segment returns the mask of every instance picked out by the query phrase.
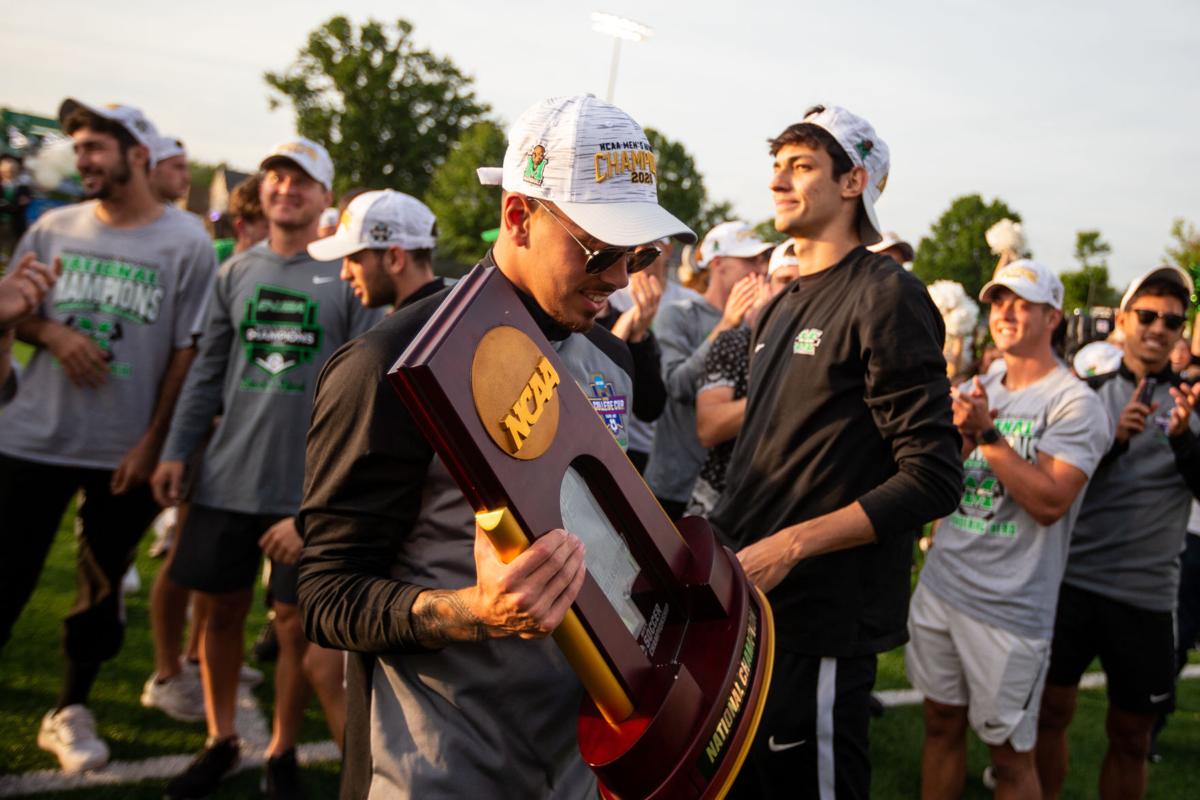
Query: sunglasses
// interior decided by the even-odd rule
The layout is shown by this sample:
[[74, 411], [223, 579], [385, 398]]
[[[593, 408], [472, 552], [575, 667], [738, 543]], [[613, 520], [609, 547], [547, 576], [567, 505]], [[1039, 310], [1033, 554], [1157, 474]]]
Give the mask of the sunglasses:
[[628, 257], [626, 268], [628, 274], [634, 274], [644, 269], [654, 262], [661, 254], [661, 250], [653, 246], [643, 246], [636, 248], [627, 248], [609, 247], [593, 250], [584, 245], [556, 215], [541, 201], [533, 198], [535, 202], [567, 232], [586, 254], [585, 271], [589, 274], [600, 274], [623, 258]]
[[1133, 313], [1137, 316], [1138, 321], [1142, 326], [1149, 327], [1158, 319], [1162, 319], [1166, 328], [1171, 331], [1176, 331], [1181, 329], [1186, 321], [1186, 317], [1182, 315], [1171, 313], [1161, 313], [1147, 309], [1132, 309]]

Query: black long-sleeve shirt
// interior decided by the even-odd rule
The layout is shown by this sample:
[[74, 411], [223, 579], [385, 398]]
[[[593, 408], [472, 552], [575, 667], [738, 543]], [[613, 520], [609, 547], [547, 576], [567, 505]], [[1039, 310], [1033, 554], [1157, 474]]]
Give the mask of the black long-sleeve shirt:
[[831, 657], [863, 655], [890, 649], [904, 641], [913, 536], [924, 523], [954, 510], [962, 490], [961, 441], [953, 425], [943, 346], [945, 325], [922, 283], [887, 258], [858, 247], [829, 270], [800, 278], [764, 308], [753, 336], [746, 417], [731, 459], [726, 490], [712, 514], [713, 527], [736, 550], [784, 529], [859, 501], [873, 525], [877, 542], [803, 560], [768, 596], [774, 609], [780, 646], [793, 651]]

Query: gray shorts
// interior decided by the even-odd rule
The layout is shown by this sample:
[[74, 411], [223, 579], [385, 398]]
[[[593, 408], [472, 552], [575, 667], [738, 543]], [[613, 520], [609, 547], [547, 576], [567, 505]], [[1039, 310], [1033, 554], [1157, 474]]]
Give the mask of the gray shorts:
[[1050, 640], [1025, 637], [981, 622], [959, 611], [919, 583], [911, 599], [908, 626], [910, 638], [905, 654], [906, 671], [911, 682], [926, 698], [945, 705], [968, 707], [968, 722], [981, 740], [990, 745], [1001, 745], [1007, 742], [1019, 753], [1033, 750], [1037, 736], [1037, 719], [1050, 655]]

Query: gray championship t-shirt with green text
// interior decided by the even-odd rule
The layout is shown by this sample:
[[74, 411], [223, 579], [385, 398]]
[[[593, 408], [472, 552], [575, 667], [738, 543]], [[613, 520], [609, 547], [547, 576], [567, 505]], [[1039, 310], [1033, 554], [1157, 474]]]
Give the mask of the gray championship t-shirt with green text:
[[[947, 602], [975, 619], [1022, 636], [1046, 640], [1052, 636], [1059, 588], [1065, 568], [1070, 534], [1085, 493], [1081, 489], [1067, 513], [1050, 526], [1042, 526], [1011, 498], [978, 447], [964, 461], [964, 492], [958, 511], [941, 521], [920, 578], [921, 583]], [[994, 425], [1016, 452], [1029, 463], [1037, 464], [1039, 452], [1076, 467], [1090, 478], [1110, 444], [1114, 426], [1096, 394], [1061, 364], [1032, 385], [1011, 393], [1004, 385], [1004, 373], [981, 377], [992, 410], [999, 412]]]
[[132, 229], [114, 228], [96, 218], [97, 200], [47, 211], [24, 235], [13, 256], [14, 263], [29, 251], [47, 265], [61, 258], [62, 274], [40, 309], [40, 315], [89, 336], [109, 359], [107, 382], [98, 388], [81, 388], [73, 385], [49, 350], [38, 348], [20, 377], [20, 389], [0, 418], [0, 453], [17, 458], [56, 465], [112, 470], [145, 432], [157, 402], [161, 379], [174, 350], [192, 346], [194, 322], [212, 285], [216, 267], [211, 241], [195, 216], [168, 205], [154, 222]]
[[207, 448], [192, 501], [204, 505], [242, 513], [292, 515], [299, 509], [303, 483], [306, 439], [317, 378], [326, 360], [338, 347], [367, 330], [384, 317], [382, 309], [364, 309], [348, 285], [339, 279], [340, 262], [318, 262], [303, 254], [284, 259], [263, 242], [225, 261], [217, 277], [196, 359], [180, 396], [162, 459], [186, 461], [201, 444], [216, 414], [222, 419]]

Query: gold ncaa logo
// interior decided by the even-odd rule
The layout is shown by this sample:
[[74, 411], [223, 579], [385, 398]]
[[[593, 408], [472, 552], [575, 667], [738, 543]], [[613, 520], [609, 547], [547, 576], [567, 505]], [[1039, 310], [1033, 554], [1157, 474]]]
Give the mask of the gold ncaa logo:
[[494, 442], [505, 452], [518, 459], [529, 460], [538, 458], [550, 447], [556, 434], [559, 415], [559, 401], [557, 393], [560, 378], [553, 366], [531, 338], [518, 329], [510, 326], [498, 326], [488, 331], [480, 342], [473, 357], [471, 379], [473, 399], [482, 424]]

